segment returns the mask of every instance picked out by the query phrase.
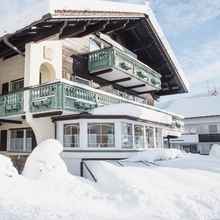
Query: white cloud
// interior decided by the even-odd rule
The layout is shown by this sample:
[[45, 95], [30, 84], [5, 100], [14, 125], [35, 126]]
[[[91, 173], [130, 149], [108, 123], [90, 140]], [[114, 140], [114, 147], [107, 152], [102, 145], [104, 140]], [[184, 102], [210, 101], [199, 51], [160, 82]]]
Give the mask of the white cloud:
[[183, 32], [188, 29], [192, 28], [192, 27], [203, 23], [220, 15], [220, 1], [218, 0], [163, 0], [151, 0], [152, 7], [153, 7], [156, 14], [159, 19], [163, 24], [164, 29], [168, 32], [170, 31], [179, 32]]
[[220, 54], [220, 42], [217, 38], [216, 40], [210, 41], [209, 41], [205, 44], [201, 45], [198, 47], [193, 49], [193, 51], [191, 48], [182, 51], [182, 55], [180, 59], [180, 60], [183, 65], [186, 72], [188, 78], [192, 84], [205, 83], [205, 81], [209, 81], [211, 82], [219, 78], [220, 70], [220, 64], [219, 60]]
[[29, 24], [35, 20], [36, 19], [40, 19], [43, 14], [44, 16], [44, 9], [46, 9], [45, 5], [49, 4], [47, 0], [22, 0], [22, 4], [20, 0], [3, 0], [3, 2], [1, 2], [0, 13], [0, 20], [5, 22], [0, 22], [0, 37], [4, 32], [8, 33], [13, 32]]

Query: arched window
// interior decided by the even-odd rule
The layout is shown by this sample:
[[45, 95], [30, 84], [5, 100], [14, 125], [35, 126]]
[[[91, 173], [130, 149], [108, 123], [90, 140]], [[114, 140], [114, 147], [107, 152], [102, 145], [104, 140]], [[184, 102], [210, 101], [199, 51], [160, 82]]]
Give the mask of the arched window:
[[40, 70], [40, 75], [39, 84], [42, 84], [47, 83], [51, 81], [54, 81], [56, 79], [55, 72], [54, 68], [53, 67], [50, 63], [43, 63], [42, 65], [41, 63]]
[[78, 122], [77, 124], [65, 125], [64, 128], [64, 147], [69, 148], [78, 148], [79, 146], [79, 138], [80, 130]]

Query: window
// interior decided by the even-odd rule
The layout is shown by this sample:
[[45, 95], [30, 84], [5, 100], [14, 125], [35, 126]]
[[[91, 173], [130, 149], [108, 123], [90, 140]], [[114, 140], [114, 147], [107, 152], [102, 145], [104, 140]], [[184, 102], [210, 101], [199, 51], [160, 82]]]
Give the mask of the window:
[[152, 127], [146, 127], [145, 132], [146, 130], [145, 134], [146, 132], [146, 140], [148, 148], [154, 148], [154, 128]]
[[218, 129], [217, 125], [209, 125], [209, 133], [218, 133]]
[[79, 146], [79, 138], [80, 130], [78, 122], [77, 124], [65, 125], [64, 126], [64, 147], [67, 148], [78, 148]]
[[140, 148], [144, 148], [144, 126], [139, 125], [135, 125], [134, 128], [135, 145], [135, 147]]
[[24, 78], [20, 79], [10, 82], [10, 90], [11, 92], [15, 92], [20, 90], [24, 88], [24, 79], [22, 79]]
[[162, 147], [162, 129], [160, 128], [156, 128], [156, 147], [160, 147], [158, 148]]
[[122, 123], [122, 147], [125, 148], [132, 148], [133, 146], [133, 128], [132, 124], [128, 123]]
[[34, 134], [31, 128], [22, 129], [24, 128], [20, 129], [14, 129], [10, 131], [10, 138], [9, 151], [16, 152], [31, 152], [34, 146], [35, 147], [36, 145], [36, 141], [34, 135]]
[[112, 123], [89, 123], [88, 126], [88, 147], [93, 148], [108, 148], [115, 147], [115, 141], [114, 128], [114, 124]]

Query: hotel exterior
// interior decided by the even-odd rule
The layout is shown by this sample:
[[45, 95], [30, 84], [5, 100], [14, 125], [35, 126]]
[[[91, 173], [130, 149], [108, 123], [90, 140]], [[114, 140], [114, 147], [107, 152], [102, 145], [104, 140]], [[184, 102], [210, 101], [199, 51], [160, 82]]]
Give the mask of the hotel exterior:
[[2, 35], [0, 39], [0, 124], [0, 151], [17, 160], [27, 156], [39, 142], [51, 138], [58, 139], [64, 146], [63, 156], [70, 170], [76, 174], [80, 174], [80, 164], [83, 159], [107, 159], [126, 158], [133, 153], [147, 148], [164, 147], [164, 139], [168, 137], [179, 137], [183, 129], [183, 117], [154, 107], [154, 103], [159, 97], [169, 95], [188, 92], [188, 87], [182, 71], [177, 62], [151, 10], [148, 5], [143, 6], [99, 1], [94, 1], [90, 7], [85, 0], [80, 3], [70, 0], [56, 3], [52, 1], [46, 6], [38, 19], [31, 20], [25, 25], [11, 33]]

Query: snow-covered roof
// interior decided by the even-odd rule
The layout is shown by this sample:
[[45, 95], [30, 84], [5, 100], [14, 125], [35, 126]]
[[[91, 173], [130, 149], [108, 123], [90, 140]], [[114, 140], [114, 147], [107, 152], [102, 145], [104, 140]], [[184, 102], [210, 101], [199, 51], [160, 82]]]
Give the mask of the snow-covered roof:
[[[139, 13], [148, 14], [149, 9], [149, 5], [147, 2], [145, 5], [137, 4], [131, 4], [127, 3], [96, 0], [78, 0], [80, 1], [72, 0], [45, 0], [41, 1], [37, 1], [29, 7], [25, 7], [25, 10], [21, 11], [17, 11], [17, 9], [12, 7], [9, 13], [9, 8], [0, 8], [4, 11], [7, 11], [8, 13], [13, 14], [12, 22], [5, 22], [0, 25], [0, 38], [7, 33], [12, 33], [29, 25], [33, 22], [41, 19], [44, 15], [49, 14], [55, 17], [63, 17], [60, 12], [62, 9], [66, 14], [70, 14], [72, 10], [73, 11], [93, 11], [98, 12], [102, 11], [107, 12], [122, 12]], [[16, 18], [16, 23], [14, 19], [14, 18]]]
[[[59, 33], [62, 27], [59, 28], [59, 22], [63, 22], [62, 19], [67, 20], [85, 18], [91, 18], [96, 17], [96, 19], [105, 17], [117, 17], [117, 19], [125, 18], [144, 18], [148, 19], [150, 27], [146, 29], [145, 25], [142, 27], [154, 35], [155, 40], [160, 48], [162, 55], [168, 64], [169, 68], [168, 72], [171, 71], [176, 80], [178, 89], [170, 87], [166, 90], [161, 90], [159, 95], [164, 95], [187, 92], [189, 89], [188, 83], [185, 77], [184, 73], [177, 60], [152, 11], [147, 0], [145, 4], [131, 4], [127, 3], [96, 0], [82, 0], [78, 1], [72, 0], [45, 0], [43, 1], [38, 1], [29, 7], [25, 7], [24, 12], [16, 11], [10, 11], [11, 17], [16, 18], [16, 22], [12, 19], [13, 22], [5, 22], [0, 25], [0, 44], [0, 51], [2, 51], [4, 58], [12, 54], [8, 55], [8, 48], [4, 45], [4, 41], [3, 37], [6, 36], [10, 37], [10, 41], [14, 45], [18, 47], [17, 43], [22, 51], [24, 46], [19, 42], [25, 42], [41, 40], [35, 36], [40, 34], [41, 38], [51, 35]], [[51, 21], [57, 23], [57, 27], [54, 26], [50, 29], [51, 33], [48, 32], [47, 24]], [[2, 10], [9, 13], [8, 8]], [[146, 33], [142, 31], [142, 35], [146, 35]], [[160, 59], [154, 62], [161, 62]], [[39, 25], [41, 29], [35, 27]], [[22, 36], [24, 40], [20, 40]], [[50, 15], [49, 17], [44, 15]]]
[[172, 116], [163, 112], [156, 111], [153, 109], [148, 109], [140, 106], [136, 106], [132, 104], [126, 103], [122, 103], [124, 104], [116, 104], [99, 107], [93, 110], [91, 113], [95, 115], [113, 115], [111, 116], [121, 115], [128, 116], [152, 122], [167, 124], [171, 125], [172, 123]]
[[165, 110], [174, 112], [182, 115], [186, 118], [201, 117], [212, 116], [216, 116], [220, 115], [220, 97], [219, 95], [215, 96], [211, 96], [206, 95], [208, 96], [197, 96], [193, 97], [181, 98], [171, 101], [164, 103], [159, 104], [159, 107]]

